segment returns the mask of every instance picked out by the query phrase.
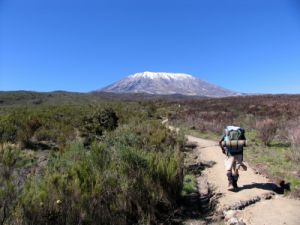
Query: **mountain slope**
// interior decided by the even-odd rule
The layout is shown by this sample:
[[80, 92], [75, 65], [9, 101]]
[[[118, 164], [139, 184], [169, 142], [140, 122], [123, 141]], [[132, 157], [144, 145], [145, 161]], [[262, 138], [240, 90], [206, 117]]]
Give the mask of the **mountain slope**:
[[201, 80], [190, 75], [181, 73], [175, 73], [153, 72], [143, 72], [131, 75], [104, 88], [100, 90], [104, 92], [125, 93], [143, 93], [163, 95], [170, 95], [174, 94], [189, 95], [199, 96], [216, 97], [234, 96], [239, 94], [235, 92], [225, 89]]

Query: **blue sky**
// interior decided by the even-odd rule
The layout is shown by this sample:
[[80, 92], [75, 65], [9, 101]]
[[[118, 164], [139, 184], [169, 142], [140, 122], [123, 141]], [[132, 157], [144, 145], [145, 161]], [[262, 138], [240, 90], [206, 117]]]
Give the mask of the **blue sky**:
[[148, 71], [181, 72], [191, 74], [199, 78], [235, 91], [257, 93], [300, 93], [300, 0], [126, 0], [0, 0], [0, 90], [27, 90], [44, 91], [61, 90], [85, 92], [98, 89], [135, 72]]

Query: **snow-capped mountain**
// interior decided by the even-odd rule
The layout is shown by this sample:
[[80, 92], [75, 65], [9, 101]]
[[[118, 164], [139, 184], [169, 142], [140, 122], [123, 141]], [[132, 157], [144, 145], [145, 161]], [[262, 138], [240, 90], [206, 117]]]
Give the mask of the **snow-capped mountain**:
[[222, 97], [239, 95], [240, 94], [217, 86], [201, 80], [188, 74], [180, 73], [153, 72], [143, 72], [131, 75], [104, 88], [100, 90], [104, 92], [125, 93], [144, 93], [162, 95], [170, 95], [174, 94], [189, 95], [201, 96], [214, 97]]

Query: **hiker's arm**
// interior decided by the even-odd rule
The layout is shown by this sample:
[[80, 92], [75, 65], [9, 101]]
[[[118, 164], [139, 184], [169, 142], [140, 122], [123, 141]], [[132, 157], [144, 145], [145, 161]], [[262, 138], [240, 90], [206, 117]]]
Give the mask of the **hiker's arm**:
[[225, 154], [226, 154], [226, 149], [222, 146], [221, 145], [222, 153]]
[[221, 147], [223, 155], [224, 154], [225, 154], [226, 151], [225, 150], [224, 146], [222, 146], [222, 141], [223, 141], [225, 136], [222, 136], [221, 140], [219, 142], [219, 146]]

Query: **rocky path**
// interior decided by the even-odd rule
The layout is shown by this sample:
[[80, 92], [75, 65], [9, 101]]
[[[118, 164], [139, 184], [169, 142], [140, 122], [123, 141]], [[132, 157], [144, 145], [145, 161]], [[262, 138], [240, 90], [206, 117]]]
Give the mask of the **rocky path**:
[[[227, 179], [224, 168], [224, 161], [225, 157], [222, 153], [217, 143], [217, 142], [202, 139], [191, 136], [187, 136], [189, 143], [193, 143], [198, 146], [193, 152], [199, 157], [196, 157], [200, 164], [204, 165], [210, 162], [208, 166], [202, 171], [201, 177], [198, 177], [198, 181], [199, 191], [208, 185], [213, 192], [217, 202], [215, 210], [216, 215], [223, 216], [225, 217], [225, 224], [269, 225], [267, 224], [277, 225], [300, 225], [300, 201], [292, 199], [277, 194], [273, 191], [277, 186], [258, 174], [248, 166], [248, 171], [240, 171], [240, 178], [238, 184], [240, 188], [239, 188], [238, 192], [227, 191]], [[197, 224], [197, 221], [186, 221], [186, 224]], [[200, 196], [204, 194], [200, 192]]]

